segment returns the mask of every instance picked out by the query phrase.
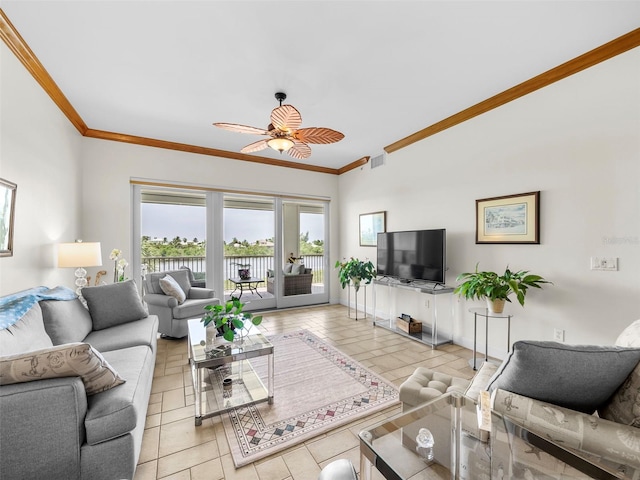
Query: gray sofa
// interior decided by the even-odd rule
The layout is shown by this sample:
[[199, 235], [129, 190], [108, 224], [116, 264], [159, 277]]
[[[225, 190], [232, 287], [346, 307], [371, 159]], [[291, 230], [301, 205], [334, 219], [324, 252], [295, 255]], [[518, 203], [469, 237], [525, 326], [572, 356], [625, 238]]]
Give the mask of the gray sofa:
[[[89, 310], [78, 300], [37, 300], [15, 324], [0, 331], [0, 478], [23, 479], [49, 478], [54, 479], [132, 479], [139, 458], [155, 364], [158, 321], [156, 316], [148, 314], [140, 299], [134, 281], [84, 288], [83, 293]], [[23, 300], [2, 303], [3, 296], [0, 300], [0, 310], [4, 320]], [[88, 372], [82, 370], [92, 361], [93, 365]], [[88, 352], [90, 356], [86, 361], [80, 355]]]

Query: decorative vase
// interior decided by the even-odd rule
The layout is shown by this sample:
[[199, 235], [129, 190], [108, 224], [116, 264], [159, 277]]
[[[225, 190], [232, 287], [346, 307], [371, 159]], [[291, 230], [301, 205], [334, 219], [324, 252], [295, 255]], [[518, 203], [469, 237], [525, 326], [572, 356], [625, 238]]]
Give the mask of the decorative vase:
[[351, 282], [356, 292], [359, 290], [361, 282], [361, 278], [359, 277], [351, 277]]
[[215, 349], [215, 343], [218, 332], [217, 328], [215, 327], [215, 323], [211, 322], [205, 329], [206, 333], [206, 338], [205, 345], [204, 349], [207, 353]]
[[488, 298], [487, 299], [486, 298], [488, 310], [492, 313], [503, 313], [504, 308], [506, 300], [507, 299], [498, 299], [492, 300]]

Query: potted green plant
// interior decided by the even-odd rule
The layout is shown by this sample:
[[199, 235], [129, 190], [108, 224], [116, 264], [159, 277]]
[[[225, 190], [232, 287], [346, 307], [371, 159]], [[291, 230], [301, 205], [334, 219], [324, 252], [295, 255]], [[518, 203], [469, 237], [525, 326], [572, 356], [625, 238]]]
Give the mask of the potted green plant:
[[335, 268], [339, 268], [339, 280], [343, 290], [350, 283], [352, 283], [357, 293], [358, 290], [362, 281], [365, 281], [368, 285], [375, 278], [377, 274], [374, 266], [371, 261], [363, 261], [353, 257], [352, 257], [347, 261], [336, 261]]
[[511, 302], [508, 295], [515, 294], [519, 303], [523, 306], [528, 288], [542, 288], [542, 284], [552, 284], [541, 276], [532, 274], [524, 270], [513, 272], [507, 267], [503, 275], [499, 275], [495, 272], [487, 271], [478, 271], [478, 263], [475, 272], [458, 274], [457, 281], [463, 281], [453, 292], [467, 299], [486, 299], [489, 310], [494, 313], [502, 313], [506, 301]]
[[237, 333], [242, 337], [244, 336], [245, 324], [247, 322], [257, 326], [262, 322], [262, 315], [255, 316], [251, 313], [242, 311], [245, 304], [241, 303], [238, 298], [233, 297], [224, 304], [210, 305], [204, 306], [205, 314], [201, 320], [205, 327], [215, 327], [226, 341], [233, 342]]

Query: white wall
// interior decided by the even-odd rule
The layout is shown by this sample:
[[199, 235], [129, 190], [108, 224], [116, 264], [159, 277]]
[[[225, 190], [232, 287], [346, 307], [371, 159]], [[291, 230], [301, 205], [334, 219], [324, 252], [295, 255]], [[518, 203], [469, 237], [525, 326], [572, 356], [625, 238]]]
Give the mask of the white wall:
[[[340, 249], [343, 256], [376, 257], [374, 248], [358, 247], [357, 226], [359, 213], [387, 210], [387, 231], [445, 227], [447, 231], [447, 284], [456, 286], [455, 277], [463, 271], [472, 271], [477, 261], [484, 270], [527, 269], [554, 282], [553, 286], [528, 294], [524, 310], [515, 302], [507, 307], [514, 314], [512, 339], [552, 339], [554, 328], [566, 330], [566, 343], [611, 343], [627, 324], [640, 317], [640, 48], [630, 51], [495, 110], [391, 154], [383, 167], [372, 169], [367, 166], [340, 176]], [[541, 245], [475, 245], [475, 199], [541, 190]], [[454, 320], [455, 343], [472, 346], [473, 322], [468, 307], [482, 304], [456, 301]], [[589, 256], [619, 256], [619, 272], [589, 271]], [[490, 331], [490, 354], [505, 356], [505, 324], [497, 321]]]
[[[82, 223], [87, 238], [102, 241], [104, 255], [108, 262], [109, 252], [114, 248], [122, 248], [124, 257], [131, 260], [131, 243], [130, 178], [143, 178], [161, 182], [175, 182], [184, 184], [252, 191], [280, 193], [330, 198], [331, 237], [330, 244], [338, 245], [337, 177], [333, 175], [265, 165], [261, 164], [102, 140], [84, 138], [82, 147], [83, 167], [83, 183], [87, 186], [83, 200]], [[338, 302], [338, 288], [333, 284], [330, 294], [331, 301]], [[336, 248], [329, 256], [334, 263], [339, 253]]]
[[81, 236], [80, 223], [80, 144], [82, 137], [4, 43], [0, 42], [0, 176], [17, 184], [16, 206], [14, 232], [14, 256], [0, 258], [0, 296], [37, 285], [63, 285], [74, 287], [73, 269], [59, 269], [56, 265], [56, 243], [72, 241]]

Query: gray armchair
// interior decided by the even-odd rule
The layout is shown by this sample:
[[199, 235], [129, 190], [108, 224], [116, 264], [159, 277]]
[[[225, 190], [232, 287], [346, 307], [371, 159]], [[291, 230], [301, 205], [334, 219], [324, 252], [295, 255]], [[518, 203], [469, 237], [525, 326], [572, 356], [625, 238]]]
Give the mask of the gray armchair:
[[[159, 316], [159, 331], [162, 335], [177, 338], [185, 337], [188, 333], [187, 319], [200, 318], [204, 315], [204, 306], [212, 304], [219, 304], [221, 300], [214, 298], [215, 290], [190, 286], [189, 271], [184, 269], [150, 273], [144, 277], [145, 290], [144, 301], [148, 304], [149, 313]], [[177, 299], [164, 293], [158, 281], [167, 275], [173, 277], [184, 292], [187, 298], [182, 304], [178, 304]]]
[[180, 269], [184, 269], [188, 271], [188, 274], [190, 281], [192, 287], [198, 287], [205, 288], [206, 286], [206, 280], [204, 279], [196, 279], [193, 272], [192, 272], [191, 268], [183, 265], [184, 266], [180, 266]]

